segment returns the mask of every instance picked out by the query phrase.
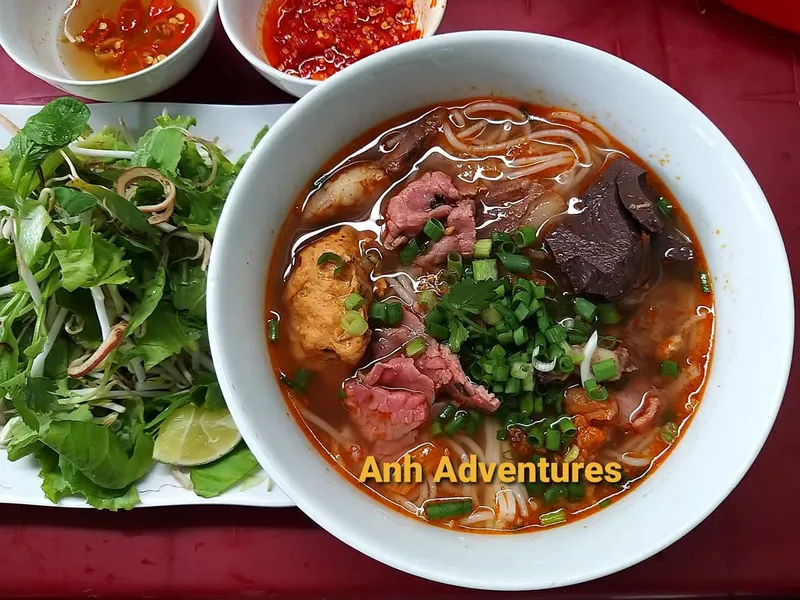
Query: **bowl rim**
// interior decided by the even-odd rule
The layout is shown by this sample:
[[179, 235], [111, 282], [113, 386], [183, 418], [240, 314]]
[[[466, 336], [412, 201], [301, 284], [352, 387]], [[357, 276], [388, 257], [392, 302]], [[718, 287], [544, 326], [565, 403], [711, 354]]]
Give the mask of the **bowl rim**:
[[[224, 31], [229, 39], [241, 56], [245, 58], [252, 67], [284, 83], [302, 84], [310, 88], [315, 88], [329, 80], [334, 76], [322, 80], [314, 80], [284, 73], [269, 63], [266, 58], [258, 54], [251, 52], [242, 39], [233, 23], [228, 7], [237, 0], [219, 0], [219, 12]], [[448, 0], [436, 0], [436, 5], [433, 9], [436, 16], [430, 31], [424, 32], [420, 39], [427, 39], [435, 35], [444, 17]], [[261, 7], [265, 5], [269, 0], [262, 0]], [[393, 48], [388, 48], [380, 51], [381, 53]], [[333, 75], [335, 76], [346, 69], [341, 70]], [[405, 45], [413, 42], [407, 42], [399, 45]]]
[[129, 81], [153, 72], [171, 63], [193, 43], [197, 41], [199, 34], [214, 23], [218, 7], [219, 0], [208, 0], [209, 4], [200, 22], [190, 37], [165, 59], [140, 71], [121, 76], [108, 79], [96, 80], [73, 79], [45, 73], [38, 68], [38, 64], [23, 59], [16, 53], [10, 50], [5, 42], [4, 30], [0, 26], [0, 45], [13, 61], [23, 69], [38, 78], [50, 83], [66, 86], [99, 87]]
[[[432, 570], [376, 541], [373, 537], [353, 528], [346, 520], [331, 515], [292, 484], [294, 476], [277, 461], [269, 462], [254, 434], [251, 449], [262, 462], [270, 465], [270, 472], [279, 487], [315, 522], [337, 538], [365, 555], [406, 573], [456, 586], [499, 591], [516, 591], [562, 587], [596, 579], [625, 569], [649, 558], [680, 539], [704, 520], [725, 500], [746, 474], [759, 454], [773, 426], [784, 397], [793, 357], [795, 315], [792, 280], [786, 248], [774, 215], [764, 194], [749, 168], [732, 144], [704, 113], [671, 87], [637, 66], [604, 51], [573, 41], [540, 34], [492, 30], [453, 33], [434, 37], [425, 42], [430, 47], [447, 47], [450, 42], [478, 44], [492, 39], [515, 40], [523, 44], [538, 43], [581, 52], [592, 60], [611, 64], [629, 76], [642, 78], [660, 94], [669, 97], [691, 113], [697, 126], [715, 136], [741, 179], [742, 185], [763, 210], [765, 235], [776, 238], [774, 294], [787, 313], [780, 322], [787, 327], [779, 339], [780, 363], [775, 370], [769, 412], [763, 412], [764, 426], [759, 436], [751, 438], [751, 449], [746, 459], [733, 466], [727, 484], [709, 492], [704, 505], [667, 535], [650, 539], [634, 552], [615, 556], [591, 571], [576, 571], [546, 584], [520, 581], [500, 581], [476, 574], [468, 577]], [[219, 250], [227, 244], [235, 244], [236, 235], [231, 228], [231, 201], [245, 203], [244, 198], [239, 199], [235, 189], [259, 170], [260, 163], [267, 159], [271, 144], [265, 137], [254, 152], [234, 185], [218, 225], [215, 248], [209, 268], [210, 287], [207, 300], [209, 340], [215, 361], [219, 360], [218, 376], [225, 397], [236, 397], [235, 385], [225, 374], [227, 366], [225, 333], [225, 290], [214, 282], [223, 276], [225, 261]], [[414, 45], [403, 44], [368, 57], [337, 74], [337, 86], [347, 85], [348, 79], [368, 74], [381, 64], [401, 55], [418, 51]], [[290, 118], [324, 93], [314, 90], [297, 102], [287, 114]], [[290, 128], [292, 120], [285, 115], [273, 128], [273, 133]], [[245, 423], [244, 415], [232, 401], [231, 412]], [[459, 532], [467, 535], [487, 537], [486, 534]], [[243, 428], [249, 434], [249, 426]]]

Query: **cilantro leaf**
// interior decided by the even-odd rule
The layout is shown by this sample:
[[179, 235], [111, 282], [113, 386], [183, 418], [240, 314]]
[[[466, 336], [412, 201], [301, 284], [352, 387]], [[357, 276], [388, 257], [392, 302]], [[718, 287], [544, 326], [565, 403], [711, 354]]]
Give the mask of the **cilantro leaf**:
[[465, 313], [478, 314], [487, 308], [495, 296], [495, 290], [498, 284], [494, 281], [476, 281], [472, 279], [465, 279], [455, 283], [441, 301], [440, 305], [456, 314], [461, 315]]

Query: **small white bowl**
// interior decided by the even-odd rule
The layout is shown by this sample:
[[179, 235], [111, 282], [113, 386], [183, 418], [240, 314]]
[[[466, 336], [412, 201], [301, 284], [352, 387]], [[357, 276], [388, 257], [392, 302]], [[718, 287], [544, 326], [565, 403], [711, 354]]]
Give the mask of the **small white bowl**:
[[[781, 405], [792, 360], [795, 312], [788, 260], [773, 214], [752, 173], [727, 139], [698, 109], [658, 79], [610, 54], [564, 39], [510, 32], [469, 32], [440, 36], [386, 50], [353, 65], [295, 104], [277, 123], [252, 154], [231, 191], [217, 228], [209, 273], [208, 324], [214, 362], [226, 401], [248, 446], [278, 484], [312, 519], [349, 545], [378, 560], [418, 576], [467, 587], [503, 590], [530, 590], [574, 584], [621, 570], [655, 554], [690, 531], [724, 500], [757, 457]], [[346, 144], [390, 118], [431, 104], [492, 95], [573, 110], [592, 118], [645, 161], [675, 194], [695, 230], [713, 278], [716, 316], [713, 359], [698, 411], [666, 461], [637, 488], [607, 508], [575, 523], [530, 533], [491, 535], [454, 531], [425, 524], [377, 502], [330, 466], [292, 417], [270, 363], [264, 324], [267, 273], [278, 231], [302, 190]]]
[[[279, 88], [296, 97], [302, 97], [325, 81], [312, 80], [286, 74], [270, 64], [263, 50], [261, 35], [261, 26], [267, 2], [275, 0], [219, 0], [221, 20], [227, 35], [240, 54], [266, 79]], [[415, 0], [415, 10], [418, 17], [418, 25], [422, 33], [422, 38], [428, 38], [435, 34], [444, 16], [448, 0]]]
[[218, 0], [195, 0], [193, 4], [202, 13], [197, 16], [198, 26], [189, 39], [164, 60], [142, 71], [116, 78], [101, 80], [78, 80], [70, 74], [62, 63], [56, 42], [64, 35], [61, 30], [63, 14], [69, 5], [69, 0], [3, 0], [2, 15], [0, 19], [0, 45], [19, 66], [33, 75], [62, 90], [75, 95], [93, 100], [115, 102], [133, 101], [154, 95], [172, 86], [188, 74], [197, 64], [209, 45], [214, 28]]

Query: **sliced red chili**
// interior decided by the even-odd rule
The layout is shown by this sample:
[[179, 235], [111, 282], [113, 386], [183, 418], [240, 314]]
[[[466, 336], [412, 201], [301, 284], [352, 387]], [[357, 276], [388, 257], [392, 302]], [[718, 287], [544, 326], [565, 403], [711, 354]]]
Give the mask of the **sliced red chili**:
[[124, 57], [126, 50], [126, 43], [124, 39], [120, 37], [113, 37], [104, 40], [95, 46], [94, 54], [97, 59], [103, 63], [114, 63], [118, 62]]
[[161, 54], [169, 55], [176, 50], [190, 37], [196, 26], [196, 21], [193, 15], [185, 9], [180, 9], [171, 15], [162, 17], [150, 24], [149, 31], [150, 33], [149, 40], [153, 47]]
[[126, 0], [120, 7], [118, 14], [118, 21], [120, 29], [126, 33], [134, 31], [137, 27], [141, 27], [144, 22], [144, 9], [141, 0]]
[[112, 21], [105, 18], [98, 18], [89, 25], [79, 36], [80, 41], [92, 47], [94, 47], [109, 37], [115, 35], [117, 31], [117, 25]]
[[121, 64], [122, 70], [126, 73], [132, 73], [140, 71], [154, 64], [158, 52], [150, 45], [147, 44], [133, 48], [127, 49]]
[[177, 6], [175, 0], [151, 0], [149, 5], [148, 14], [151, 19], [159, 17], [163, 15], [168, 15], [172, 13], [176, 10]]

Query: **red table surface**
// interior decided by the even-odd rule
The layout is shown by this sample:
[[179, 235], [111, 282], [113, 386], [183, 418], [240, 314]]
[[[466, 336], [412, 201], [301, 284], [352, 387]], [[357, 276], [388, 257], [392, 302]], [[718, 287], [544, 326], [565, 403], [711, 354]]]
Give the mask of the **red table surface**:
[[[0, 595], [64, 597], [221, 596], [354, 598], [359, 597], [497, 597], [490, 593], [470, 592], [414, 578], [371, 560], [336, 540], [295, 509], [256, 509], [212, 507], [137, 510], [124, 514], [4, 505], [0, 512]], [[538, 32], [572, 39], [609, 51], [643, 68], [678, 90], [710, 117], [740, 151], [763, 188], [780, 225], [796, 277], [800, 263], [800, 58], [800, 38], [751, 20], [709, 0], [451, 0], [441, 32], [471, 29], [511, 29]], [[757, 595], [800, 595], [800, 569], [797, 564], [800, 523], [792, 509], [800, 490], [793, 461], [800, 456], [800, 442], [793, 421], [800, 418], [798, 368], [793, 368], [783, 407], [772, 433], [754, 467], [722, 506], [683, 540], [641, 564], [601, 580], [539, 596], [637, 596], [750, 594]], [[219, 26], [212, 46], [200, 65], [184, 82], [155, 100], [215, 103], [271, 103], [291, 100], [259, 77], [235, 51]], [[0, 103], [44, 103], [58, 92], [25, 73], [0, 52]], [[765, 315], [763, 326], [783, 327]], [[759, 282], [753, 281], [769, 293], [769, 282]], [[759, 398], [752, 398], [753, 410], [758, 410]]]

